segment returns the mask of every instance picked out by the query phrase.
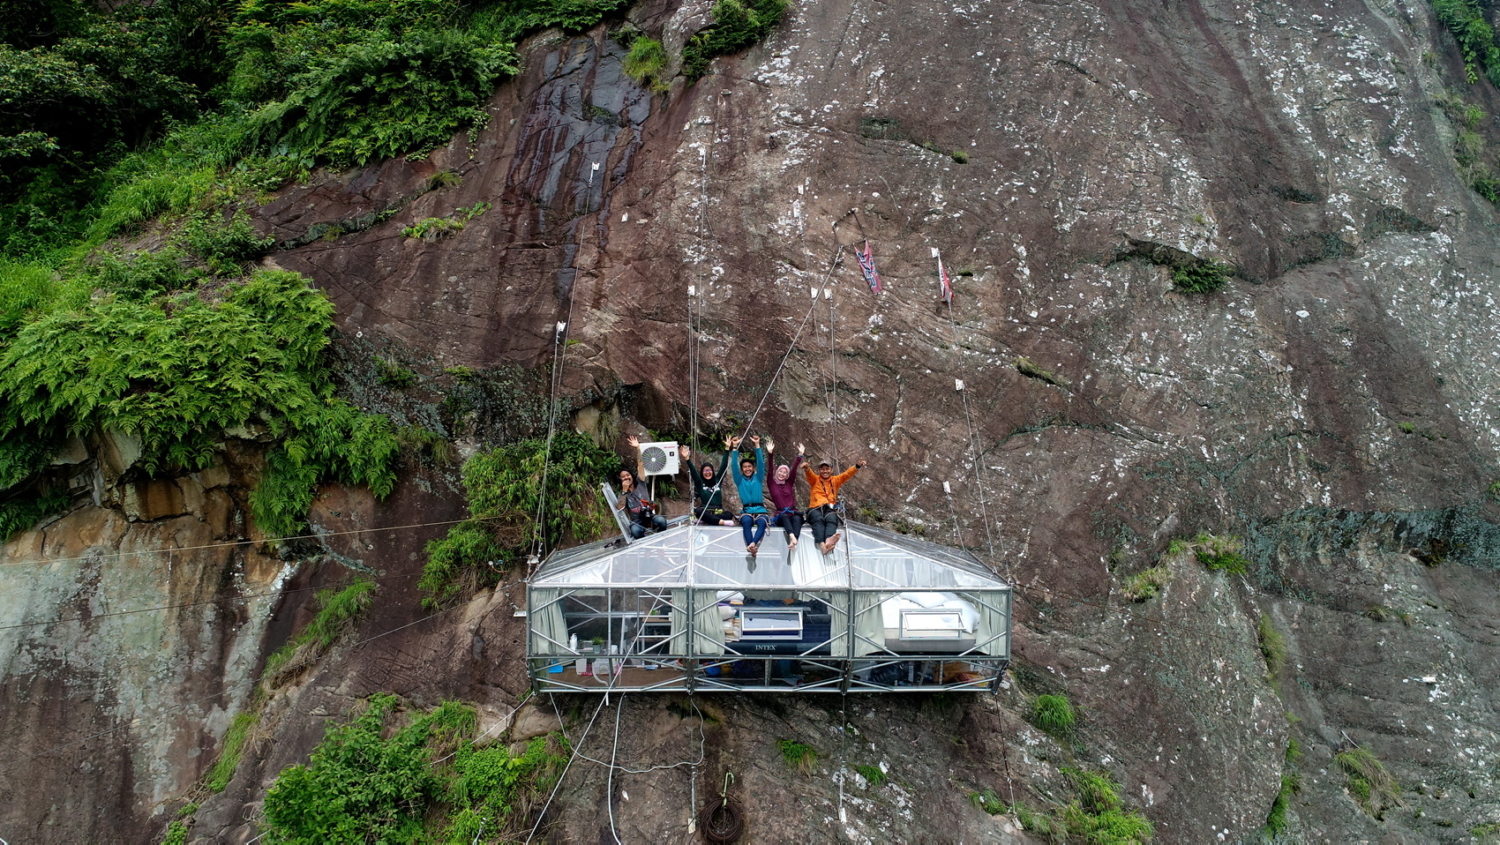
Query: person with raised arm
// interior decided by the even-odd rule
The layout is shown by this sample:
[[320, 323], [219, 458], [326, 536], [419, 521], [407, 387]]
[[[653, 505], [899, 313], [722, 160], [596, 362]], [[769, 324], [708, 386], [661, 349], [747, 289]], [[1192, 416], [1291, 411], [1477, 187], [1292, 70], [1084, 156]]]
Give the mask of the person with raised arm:
[[[754, 449], [754, 459], [742, 458], [740, 462], [740, 472], [734, 479], [741, 501], [742, 511], [740, 522], [749, 554], [754, 557], [771, 521], [764, 503], [765, 461], [760, 435], [753, 435], [750, 439]], [[741, 438], [735, 437], [730, 439], [732, 447], [738, 448]]]
[[735, 515], [723, 507], [721, 486], [732, 452], [731, 438], [726, 437], [724, 443], [725, 451], [717, 471], [709, 460], [704, 461], [698, 471], [694, 471], [692, 465], [693, 454], [690, 447], [684, 445], [680, 449], [683, 465], [689, 472], [693, 482], [695, 497], [694, 517], [703, 525], [731, 526], [735, 524]]
[[639, 441], [637, 437], [629, 436], [627, 442], [637, 453], [637, 469], [634, 473], [627, 469], [622, 469], [618, 475], [622, 490], [616, 507], [625, 511], [630, 524], [629, 529], [631, 536], [635, 539], [642, 539], [648, 531], [665, 531], [669, 525], [664, 517], [656, 513], [655, 504], [645, 497], [645, 492], [640, 489], [638, 479], [643, 472], [640, 464]]
[[826, 461], [819, 464], [816, 472], [805, 466], [803, 470], [810, 486], [809, 506], [807, 521], [812, 530], [815, 541], [824, 555], [831, 553], [841, 536], [839, 517], [836, 510], [839, 488], [856, 474], [858, 470], [866, 466], [867, 460], [861, 459], [853, 466], [838, 475], [833, 475], [831, 465]]
[[[795, 460], [790, 466], [783, 464], [774, 466], [769, 483], [769, 493], [775, 509], [774, 523], [786, 531], [788, 551], [794, 551], [800, 539], [800, 532], [803, 526], [803, 517], [796, 505], [796, 473], [805, 460], [805, 444], [798, 443]], [[767, 440], [766, 451], [768, 455], [774, 456], [775, 443]]]

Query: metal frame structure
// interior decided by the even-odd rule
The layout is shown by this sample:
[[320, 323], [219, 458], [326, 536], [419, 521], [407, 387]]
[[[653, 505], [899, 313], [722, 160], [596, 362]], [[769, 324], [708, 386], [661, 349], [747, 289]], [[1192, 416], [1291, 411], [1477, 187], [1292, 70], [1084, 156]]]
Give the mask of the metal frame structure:
[[[1011, 588], [970, 553], [858, 523], [846, 523], [838, 549], [825, 557], [814, 546], [809, 531], [791, 553], [779, 528], [768, 531], [756, 558], [747, 554], [739, 528], [684, 525], [628, 543], [611, 540], [554, 552], [539, 568], [527, 585], [527, 660], [533, 688], [540, 692], [669, 691], [898, 692], [995, 690], [1010, 658]], [[797, 609], [797, 638], [784, 631], [759, 638], [741, 629], [744, 609]], [[907, 638], [902, 613], [938, 620], [959, 621], [947, 634], [939, 627]]]

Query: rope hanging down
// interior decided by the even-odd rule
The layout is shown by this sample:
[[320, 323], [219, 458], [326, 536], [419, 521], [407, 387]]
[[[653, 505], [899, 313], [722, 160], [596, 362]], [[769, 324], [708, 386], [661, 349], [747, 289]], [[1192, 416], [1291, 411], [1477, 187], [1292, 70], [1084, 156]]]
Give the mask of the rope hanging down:
[[[987, 498], [980, 457], [977, 448], [977, 436], [970, 409], [964, 382], [960, 379], [955, 379], [955, 387], [960, 396], [968, 432], [970, 459], [978, 491], [981, 508], [981, 516], [985, 529], [988, 551], [992, 565], [996, 558], [994, 539], [987, 511]], [[954, 348], [961, 348], [952, 305], [952, 291], [942, 264], [939, 250], [933, 247], [932, 254], [937, 260], [942, 299], [946, 306]], [[1014, 584], [1010, 561], [1005, 562], [1007, 582]]]
[[568, 284], [568, 304], [564, 320], [556, 325], [554, 336], [554, 352], [548, 406], [548, 431], [544, 455], [544, 460], [531, 556], [528, 562], [528, 574], [532, 573], [540, 563], [542, 553], [545, 549], [545, 509], [549, 485], [550, 456], [555, 436], [558, 413], [557, 397], [561, 384], [566, 352], [568, 334], [570, 330], [577, 283], [576, 275]]

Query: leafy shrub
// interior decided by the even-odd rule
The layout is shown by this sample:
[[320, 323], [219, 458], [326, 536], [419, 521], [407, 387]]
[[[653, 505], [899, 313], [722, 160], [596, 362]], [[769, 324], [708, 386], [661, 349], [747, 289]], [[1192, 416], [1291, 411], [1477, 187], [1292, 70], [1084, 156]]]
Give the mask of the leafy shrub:
[[1041, 730], [1060, 739], [1070, 736], [1076, 725], [1076, 713], [1067, 696], [1058, 694], [1044, 694], [1037, 697], [1033, 704], [1031, 712], [1031, 722]]
[[248, 153], [248, 123], [242, 114], [231, 112], [207, 116], [198, 122], [177, 127], [163, 137], [159, 143], [125, 157], [105, 174], [101, 188], [103, 199], [100, 209], [84, 236], [87, 243], [97, 244], [115, 235], [138, 228], [159, 215], [184, 213], [205, 203], [218, 192], [235, 193], [235, 186], [224, 182], [220, 175]]
[[812, 746], [793, 740], [779, 740], [777, 744], [783, 757], [787, 764], [804, 774], [810, 774], [815, 770], [818, 753]]
[[548, 27], [584, 29], [625, 5], [625, 0], [522, 0], [501, 4], [470, 4], [452, 0], [254, 0], [233, 4], [210, 0], [181, 0], [173, 3], [63, 4], [81, 11], [76, 20], [31, 49], [0, 44], [0, 156], [22, 164], [0, 173], [0, 255], [41, 257], [81, 237], [92, 245], [165, 214], [220, 208], [238, 194], [275, 189], [319, 163], [351, 164], [430, 149], [487, 120], [484, 105], [497, 83], [517, 69], [514, 45], [523, 35]]
[[412, 371], [393, 361], [383, 358], [376, 358], [375, 365], [377, 376], [377, 381], [382, 385], [396, 389], [405, 389], [410, 387], [416, 382], [416, 376]]
[[241, 211], [227, 221], [212, 212], [201, 215], [190, 221], [183, 230], [183, 242], [207, 264], [217, 276], [239, 276], [243, 271], [244, 265], [264, 255], [274, 243], [274, 237], [257, 235], [247, 215]]
[[226, 788], [238, 767], [245, 744], [250, 734], [259, 723], [260, 715], [259, 710], [243, 712], [237, 715], [226, 732], [219, 757], [206, 779], [206, 786], [211, 792], [220, 793]]
[[160, 845], [186, 845], [189, 830], [187, 824], [180, 820], [175, 820], [170, 823]]
[[450, 441], [438, 433], [416, 426], [406, 426], [397, 430], [397, 440], [402, 448], [419, 460], [428, 460], [432, 466], [447, 467], [452, 465], [455, 449]]
[[1295, 771], [1282, 774], [1280, 787], [1269, 812], [1263, 830], [1267, 837], [1273, 839], [1286, 833], [1289, 827], [1287, 818], [1292, 796], [1301, 790], [1301, 777]]
[[1160, 592], [1171, 581], [1171, 572], [1166, 566], [1158, 566], [1147, 569], [1128, 578], [1122, 589], [1123, 595], [1132, 602], [1143, 602], [1156, 597]]
[[400, 700], [392, 694], [372, 695], [362, 712], [347, 724], [331, 728], [312, 754], [309, 766], [295, 765], [281, 772], [264, 801], [265, 842], [312, 842], [415, 841], [423, 836], [423, 811], [440, 793], [441, 784], [429, 769], [427, 745], [432, 726], [428, 719], [418, 719], [386, 740], [383, 736], [385, 725]]
[[1006, 811], [1006, 806], [999, 798], [993, 789], [987, 789], [971, 792], [969, 796], [970, 803], [990, 815], [998, 815]]
[[457, 209], [447, 217], [430, 217], [402, 230], [403, 235], [409, 238], [428, 240], [435, 240], [465, 228], [467, 222], [482, 214], [491, 207], [491, 203], [480, 201], [471, 207]]
[[637, 38], [631, 43], [629, 52], [623, 62], [623, 68], [626, 74], [644, 87], [660, 92], [665, 90], [669, 81], [662, 76], [670, 59], [661, 42], [651, 38], [642, 36]]
[[280, 686], [292, 677], [297, 670], [325, 652], [340, 638], [352, 632], [357, 622], [372, 603], [376, 585], [373, 580], [360, 579], [341, 589], [324, 589], [316, 594], [315, 601], [319, 609], [307, 626], [290, 641], [267, 658], [262, 674], [264, 688], [273, 689]]
[[59, 512], [69, 504], [70, 500], [65, 494], [55, 493], [32, 498], [17, 499], [0, 503], [0, 543], [7, 541], [17, 533], [30, 529], [47, 517]]
[[273, 843], [446, 841], [470, 842], [482, 836], [509, 841], [565, 763], [566, 746], [556, 735], [534, 738], [522, 755], [512, 756], [502, 744], [477, 750], [471, 739], [477, 725], [472, 707], [448, 701], [432, 711], [415, 717], [405, 728], [393, 729], [394, 713], [400, 702], [396, 696], [385, 693], [371, 696], [364, 709], [347, 724], [333, 727], [313, 752], [308, 766], [292, 766], [282, 771], [265, 799], [265, 841]]
[[310, 502], [313, 484], [325, 476], [368, 485], [381, 497], [394, 485], [395, 436], [387, 419], [363, 414], [335, 399], [320, 354], [329, 339], [332, 305], [298, 274], [267, 271], [213, 292], [175, 289], [192, 281], [170, 253], [102, 261], [89, 279], [116, 293], [71, 307], [68, 298], [58, 299], [46, 313], [24, 324], [0, 351], [0, 488], [14, 487], [44, 465], [51, 446], [70, 434], [104, 430], [123, 432], [142, 441], [142, 464], [149, 473], [166, 468], [200, 469], [212, 462], [216, 440], [227, 430], [260, 420], [287, 441], [273, 450], [266, 484], [251, 495], [258, 524], [273, 535], [295, 531]]
[[0, 343], [4, 342], [31, 316], [41, 313], [53, 300], [57, 294], [60, 282], [51, 268], [41, 264], [0, 260]]
[[1439, 19], [1457, 39], [1464, 62], [1468, 84], [1475, 84], [1482, 70], [1496, 86], [1500, 86], [1500, 44], [1496, 43], [1495, 31], [1489, 23], [1478, 0], [1432, 0], [1433, 7]]
[[251, 0], [241, 5], [229, 35], [231, 97], [256, 107], [250, 117], [249, 136], [266, 149], [279, 145], [296, 157], [312, 157], [338, 165], [359, 164], [443, 143], [461, 127], [484, 121], [482, 106], [499, 79], [517, 69], [513, 46], [480, 29], [450, 0], [321, 0], [292, 4], [271, 0]]
[[623, 6], [623, 0], [533, 0], [493, 5], [477, 10], [453, 0], [321, 0], [292, 4], [271, 0], [251, 0], [243, 4], [230, 31], [229, 52], [234, 65], [229, 88], [235, 100], [254, 105], [251, 134], [263, 149], [282, 148], [296, 156], [312, 157], [338, 165], [357, 164], [444, 144], [460, 128], [482, 126], [487, 117], [483, 107], [499, 81], [518, 70], [514, 44], [525, 33], [552, 26], [575, 30], [594, 25], [607, 13]]
[[1383, 763], [1367, 749], [1360, 746], [1355, 746], [1335, 754], [1335, 763], [1345, 774], [1349, 793], [1370, 816], [1378, 820], [1382, 817], [1384, 811], [1400, 803], [1400, 787]]
[[418, 586], [425, 594], [423, 604], [427, 607], [436, 607], [455, 597], [469, 593], [488, 579], [499, 575], [490, 574], [479, 568], [480, 563], [501, 558], [505, 552], [495, 539], [494, 532], [483, 523], [470, 521], [454, 526], [445, 537], [429, 542], [424, 549], [428, 557]]
[[[1491, 203], [1500, 205], [1500, 178], [1496, 174], [1496, 169], [1500, 164], [1486, 144], [1480, 130], [1490, 117], [1479, 105], [1466, 101], [1459, 92], [1446, 92], [1436, 100], [1456, 127], [1453, 155], [1461, 176], [1472, 188]], [[1491, 75], [1500, 75], [1499, 65], [1491, 65]]]
[[1177, 267], [1173, 271], [1173, 283], [1178, 289], [1188, 293], [1209, 293], [1219, 290], [1226, 285], [1233, 268], [1227, 264], [1211, 261], [1202, 261]]
[[[388, 418], [362, 413], [334, 397], [320, 353], [327, 344], [333, 306], [300, 275], [282, 271], [259, 271], [248, 280], [208, 294], [195, 290], [136, 296], [106, 296], [76, 309], [55, 309], [22, 327], [0, 353], [0, 444], [45, 444], [59, 441], [66, 434], [108, 429], [129, 434], [142, 442], [142, 464], [149, 473], [170, 467], [198, 470], [212, 462], [216, 439], [226, 430], [262, 420], [281, 441], [269, 454], [266, 476], [250, 498], [257, 525], [272, 536], [293, 534], [300, 526], [317, 481], [326, 477], [369, 486], [378, 498], [389, 494], [395, 482], [393, 463], [399, 448]], [[125, 269], [101, 271], [102, 276], [135, 279], [135, 288], [150, 288], [171, 275], [143, 257]], [[0, 471], [17, 448], [0, 447]]]
[[1084, 842], [1096, 843], [1140, 843], [1149, 841], [1153, 834], [1153, 826], [1138, 810], [1125, 811], [1118, 786], [1108, 774], [1063, 767], [1062, 772], [1072, 783], [1078, 793], [1078, 798], [1063, 807], [1060, 813], [1061, 821], [1069, 836]]
[[[619, 462], [614, 453], [601, 450], [583, 435], [565, 431], [555, 436], [548, 459], [546, 440], [529, 440], [474, 455], [462, 470], [472, 519], [451, 529], [447, 537], [427, 544], [428, 561], [418, 587], [428, 594], [423, 603], [433, 607], [499, 574], [481, 566], [489, 560], [516, 560], [539, 543], [548, 550], [567, 537], [592, 537], [613, 524], [596, 487]], [[547, 493], [540, 524], [537, 518], [544, 487]]]
[[153, 252], [138, 252], [123, 254], [103, 253], [93, 266], [85, 269], [81, 275], [98, 289], [132, 300], [147, 300], [165, 293], [173, 293], [191, 288], [204, 277], [202, 271], [187, 266], [191, 259], [178, 248], [169, 247]]
[[706, 74], [711, 60], [716, 57], [735, 53], [745, 49], [765, 38], [780, 22], [787, 7], [787, 0], [719, 0], [711, 10], [715, 24], [701, 31], [688, 40], [683, 49], [682, 73], [693, 83]]
[[1268, 616], [1263, 615], [1258, 619], [1257, 630], [1259, 647], [1267, 666], [1268, 678], [1274, 682], [1279, 676], [1281, 671], [1284, 667], [1288, 652], [1284, 635], [1275, 629]]
[[1211, 570], [1228, 572], [1229, 574], [1242, 575], [1248, 571], [1249, 562], [1240, 554], [1241, 545], [1237, 538], [1203, 533], [1193, 539], [1191, 545], [1198, 560]]
[[882, 769], [877, 766], [865, 765], [855, 765], [853, 768], [870, 786], [878, 788], [886, 783], [888, 779], [886, 774]]
[[100, 185], [100, 174], [136, 144], [158, 132], [163, 125], [195, 118], [220, 80], [227, 7], [216, 0], [182, 0], [172, 3], [130, 3], [34, 2], [6, 4], [0, 28], [13, 34], [0, 39], [0, 153], [7, 165], [0, 169], [0, 253], [39, 257], [69, 242], [87, 226], [87, 208]]
[[534, 737], [520, 756], [513, 756], [501, 744], [478, 750], [468, 743], [460, 747], [454, 758], [454, 777], [447, 788], [448, 802], [452, 808], [451, 825], [447, 833], [448, 841], [471, 842], [482, 833], [508, 842], [507, 832], [520, 834], [523, 830], [516, 830], [532, 812], [540, 797], [554, 783], [566, 759], [566, 745], [559, 746], [558, 737]]
[[331, 304], [295, 273], [265, 272], [228, 291], [221, 302], [212, 303], [192, 294], [145, 302], [106, 297], [82, 312], [54, 312], [24, 327], [0, 356], [0, 435], [26, 428], [123, 431], [142, 439], [150, 466], [176, 465], [196, 469], [205, 465], [208, 431], [241, 425], [257, 413], [312, 406], [319, 401], [310, 377], [330, 326]]

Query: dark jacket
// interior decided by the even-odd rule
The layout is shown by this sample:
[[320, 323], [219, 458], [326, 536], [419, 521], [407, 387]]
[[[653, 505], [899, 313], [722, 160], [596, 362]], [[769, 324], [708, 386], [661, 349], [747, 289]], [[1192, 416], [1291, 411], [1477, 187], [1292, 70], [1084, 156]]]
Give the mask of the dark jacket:
[[732, 453], [726, 452], [714, 474], [714, 478], [709, 482], [704, 481], [701, 474], [701, 466], [689, 467], [697, 500], [697, 511], [701, 513], [722, 509], [722, 491], [721, 487]]
[[628, 516], [629, 521], [650, 527], [652, 512], [651, 505], [639, 488], [633, 488], [632, 490], [623, 494], [624, 508]]

